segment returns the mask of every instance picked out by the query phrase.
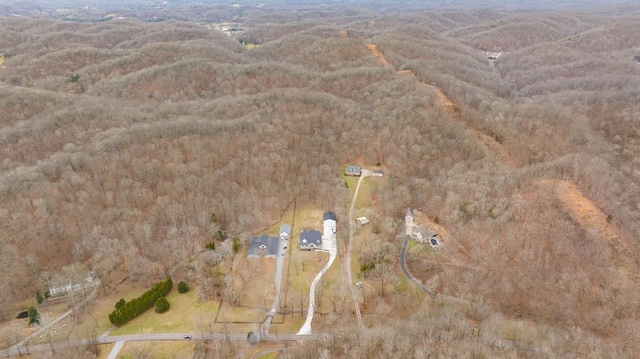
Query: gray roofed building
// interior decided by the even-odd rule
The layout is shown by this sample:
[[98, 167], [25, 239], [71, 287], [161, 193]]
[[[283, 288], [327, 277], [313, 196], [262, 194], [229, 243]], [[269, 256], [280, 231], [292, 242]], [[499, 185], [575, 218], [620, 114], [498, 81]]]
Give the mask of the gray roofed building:
[[356, 165], [349, 165], [345, 171], [345, 175], [350, 176], [361, 176], [362, 170], [360, 166]]
[[261, 236], [256, 236], [252, 237], [249, 246], [247, 250], [247, 258], [258, 258], [263, 252], [265, 258], [276, 258], [278, 250], [279, 242], [279, 237], [272, 237], [265, 234]]
[[372, 171], [372, 175], [375, 176], [383, 176], [383, 170], [381, 169], [375, 169]]
[[284, 224], [280, 226], [279, 233], [280, 238], [284, 240], [288, 240], [288, 237], [289, 239], [291, 233], [291, 229], [290, 225], [286, 224]]
[[331, 212], [325, 212], [323, 216], [323, 220], [331, 220], [336, 221], [336, 217], [335, 213]]
[[405, 223], [408, 224], [412, 225], [414, 221], [415, 216], [414, 215], [410, 208], [409, 207], [405, 215]]
[[412, 229], [412, 237], [419, 241], [421, 243], [427, 241], [431, 238], [437, 236], [437, 232], [434, 231], [430, 229], [423, 225], [418, 225]]
[[309, 250], [320, 249], [322, 246], [322, 236], [320, 232], [316, 230], [312, 229], [306, 230], [301, 230], [300, 235], [299, 241], [301, 250]]

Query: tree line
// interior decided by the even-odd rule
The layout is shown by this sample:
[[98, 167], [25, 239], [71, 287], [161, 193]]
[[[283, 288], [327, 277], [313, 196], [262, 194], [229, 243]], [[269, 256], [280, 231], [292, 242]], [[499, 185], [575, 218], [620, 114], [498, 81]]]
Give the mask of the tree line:
[[[158, 283], [138, 297], [126, 302], [122, 298], [116, 305], [116, 307], [113, 312], [109, 314], [109, 319], [111, 323], [117, 326], [121, 326], [138, 315], [141, 314], [155, 305], [158, 300], [165, 297], [172, 290], [172, 280], [170, 276], [166, 280]], [[166, 311], [165, 307], [168, 311], [168, 302], [163, 304], [162, 310]]]

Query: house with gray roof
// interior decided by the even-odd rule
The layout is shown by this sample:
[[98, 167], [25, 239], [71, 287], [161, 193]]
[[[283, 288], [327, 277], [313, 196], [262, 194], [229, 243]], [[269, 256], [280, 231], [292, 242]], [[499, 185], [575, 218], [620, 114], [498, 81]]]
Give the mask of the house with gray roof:
[[247, 258], [259, 258], [262, 254], [266, 258], [276, 258], [278, 253], [279, 243], [280, 237], [270, 236], [264, 234], [261, 236], [253, 236], [248, 247], [247, 252]]
[[357, 177], [361, 176], [362, 170], [360, 166], [356, 165], [349, 165], [345, 171], [345, 175], [350, 176], [357, 176]]
[[309, 229], [300, 231], [300, 236], [299, 241], [301, 250], [310, 250], [321, 249], [322, 245], [322, 235], [319, 231], [312, 229]]
[[436, 231], [434, 231], [423, 225], [419, 225], [412, 228], [411, 237], [412, 237], [421, 243], [428, 242], [432, 238], [437, 238], [438, 235]]
[[415, 215], [414, 214], [410, 208], [409, 207], [405, 215], [405, 224], [412, 226], [413, 226], [414, 222]]

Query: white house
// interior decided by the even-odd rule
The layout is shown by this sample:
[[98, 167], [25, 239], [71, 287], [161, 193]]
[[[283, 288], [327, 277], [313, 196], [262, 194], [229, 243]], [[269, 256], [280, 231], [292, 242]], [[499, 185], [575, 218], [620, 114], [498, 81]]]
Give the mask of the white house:
[[325, 212], [323, 216], [323, 225], [324, 229], [323, 234], [323, 238], [328, 239], [335, 239], [336, 237], [336, 217], [335, 213], [331, 212]]

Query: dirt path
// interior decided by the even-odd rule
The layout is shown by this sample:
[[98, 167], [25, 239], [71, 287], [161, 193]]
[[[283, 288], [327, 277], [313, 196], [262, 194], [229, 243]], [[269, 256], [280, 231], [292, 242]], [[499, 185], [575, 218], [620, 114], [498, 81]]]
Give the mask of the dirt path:
[[371, 52], [373, 56], [377, 58], [383, 66], [391, 66], [391, 65], [386, 59], [383, 53], [378, 50], [376, 45], [374, 44], [367, 44], [367, 49]]
[[[466, 127], [472, 130], [480, 141], [485, 144], [490, 151], [498, 160], [507, 165], [513, 167], [517, 167], [515, 162], [504, 147], [492, 137], [472, 128], [466, 123]], [[460, 113], [457, 107], [445, 93], [439, 88], [421, 81], [419, 81], [422, 86], [426, 87], [435, 92], [435, 93], [446, 112], [450, 117], [456, 120], [460, 120]], [[371, 54], [379, 60], [380, 64], [386, 67], [392, 67], [382, 52], [378, 50], [376, 44], [367, 44], [367, 47]], [[411, 70], [401, 70], [396, 73], [401, 76], [415, 75]]]
[[579, 188], [569, 180], [565, 182], [558, 180], [544, 180], [542, 184], [553, 188], [557, 197], [569, 212], [570, 216], [583, 228], [594, 231], [597, 235], [605, 239], [611, 246], [612, 252], [623, 264], [629, 268], [630, 272], [637, 276], [635, 268], [637, 268], [638, 258], [631, 246], [621, 237], [607, 219], [607, 215], [598, 208], [592, 201], [585, 197]]

